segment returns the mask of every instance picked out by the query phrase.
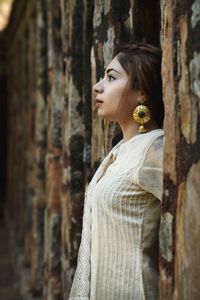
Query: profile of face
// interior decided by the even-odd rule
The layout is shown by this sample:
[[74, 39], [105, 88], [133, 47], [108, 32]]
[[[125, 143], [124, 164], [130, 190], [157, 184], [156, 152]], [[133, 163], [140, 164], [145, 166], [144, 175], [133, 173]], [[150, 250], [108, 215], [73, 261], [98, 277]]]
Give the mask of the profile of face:
[[117, 55], [108, 65], [105, 71], [104, 77], [98, 82], [94, 85], [93, 89], [95, 93], [96, 101], [97, 115], [105, 119], [119, 122], [119, 123], [128, 121], [128, 120], [132, 119], [132, 113], [134, 109], [138, 103], [138, 98], [142, 96], [140, 91], [133, 91], [128, 83], [129, 78], [127, 74], [118, 60]]

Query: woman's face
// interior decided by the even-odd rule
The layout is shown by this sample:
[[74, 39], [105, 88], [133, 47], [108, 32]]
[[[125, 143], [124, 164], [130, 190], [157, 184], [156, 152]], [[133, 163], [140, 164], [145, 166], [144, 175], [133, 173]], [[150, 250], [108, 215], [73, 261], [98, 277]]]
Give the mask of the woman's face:
[[123, 122], [128, 119], [132, 118], [132, 112], [134, 108], [137, 104], [137, 100], [139, 96], [139, 92], [135, 92], [129, 87], [127, 87], [128, 80], [128, 76], [116, 57], [110, 62], [105, 71], [104, 78], [95, 84], [93, 88], [96, 94], [96, 102], [97, 112], [99, 116], [108, 120], [114, 120], [119, 122]]

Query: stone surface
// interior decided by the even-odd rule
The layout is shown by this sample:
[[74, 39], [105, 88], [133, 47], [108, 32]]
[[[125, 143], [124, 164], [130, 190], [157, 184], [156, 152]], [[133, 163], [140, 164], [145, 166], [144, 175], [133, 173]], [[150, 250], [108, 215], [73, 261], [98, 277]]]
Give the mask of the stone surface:
[[196, 279], [199, 275], [199, 258], [196, 241], [198, 230], [193, 232], [191, 220], [195, 221], [195, 228], [199, 229], [198, 214], [198, 180], [200, 147], [199, 138], [199, 96], [199, 28], [198, 0], [188, 2], [171, 0], [154, 1], [116, 0], [74, 0], [17, 0], [14, 4], [9, 26], [4, 35], [0, 35], [0, 52], [1, 74], [8, 77], [8, 112], [7, 195], [6, 204], [15, 233], [16, 250], [20, 247], [19, 271], [24, 274], [21, 281], [25, 300], [33, 297], [50, 300], [67, 299], [76, 266], [77, 256], [81, 235], [82, 217], [85, 188], [99, 164], [120, 137], [119, 127], [113, 122], [102, 121], [97, 115], [92, 87], [104, 73], [104, 69], [110, 61], [117, 43], [132, 40], [144, 41], [163, 46], [162, 72], [164, 97], [166, 116], [164, 124], [166, 135], [164, 166], [164, 186], [160, 240], [161, 299], [187, 299], [189, 292], [195, 300], [199, 297]]
[[161, 286], [161, 299], [198, 299], [200, 296], [197, 280], [199, 273], [199, 267], [200, 259], [197, 232], [199, 232], [199, 193], [199, 170], [200, 152], [199, 129], [199, 95], [198, 91], [199, 71], [199, 67], [198, 58], [200, 45], [197, 32], [199, 32], [199, 14], [193, 9], [198, 7], [197, 1], [181, 2], [171, 0], [169, 1], [162, 1], [162, 35], [163, 61], [162, 65], [163, 85], [163, 89], [166, 113], [165, 121], [166, 139], [164, 166], [164, 192], [160, 235], [161, 243], [160, 267], [161, 273], [160, 288]]
[[17, 274], [15, 273], [14, 264], [14, 257], [11, 246], [10, 240], [10, 236], [8, 227], [6, 225], [5, 217], [3, 214], [3, 209], [4, 208], [0, 207], [0, 217], [1, 215], [0, 224], [0, 237], [1, 241], [0, 246], [0, 271], [1, 269], [0, 276], [0, 300], [22, 300], [22, 298], [19, 291], [19, 282], [17, 279]]

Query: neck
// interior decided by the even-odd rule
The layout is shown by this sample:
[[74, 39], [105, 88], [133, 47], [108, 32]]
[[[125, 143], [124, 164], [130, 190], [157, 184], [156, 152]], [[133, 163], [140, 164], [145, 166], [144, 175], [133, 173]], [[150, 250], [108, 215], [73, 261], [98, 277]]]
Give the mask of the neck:
[[[122, 131], [123, 135], [123, 140], [126, 141], [135, 136], [142, 133], [139, 133], [138, 128], [139, 130], [139, 125], [135, 122], [132, 120], [128, 121], [130, 122], [123, 123], [119, 123], [119, 125]], [[147, 132], [154, 130], [159, 128], [157, 124], [154, 122], [150, 122], [145, 125], [144, 125], [147, 130]]]

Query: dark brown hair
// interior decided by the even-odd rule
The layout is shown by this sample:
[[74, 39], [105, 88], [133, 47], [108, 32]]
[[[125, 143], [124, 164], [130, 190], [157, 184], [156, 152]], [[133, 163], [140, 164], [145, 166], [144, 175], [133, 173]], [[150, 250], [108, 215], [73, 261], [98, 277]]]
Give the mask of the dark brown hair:
[[153, 115], [155, 121], [159, 127], [163, 128], [164, 112], [164, 106], [162, 92], [161, 64], [161, 59], [162, 57], [161, 50], [158, 48], [149, 44], [136, 42], [118, 46], [115, 51], [115, 55], [122, 66], [129, 77], [131, 86], [133, 90], [140, 90], [145, 94], [146, 103], [149, 107]]

